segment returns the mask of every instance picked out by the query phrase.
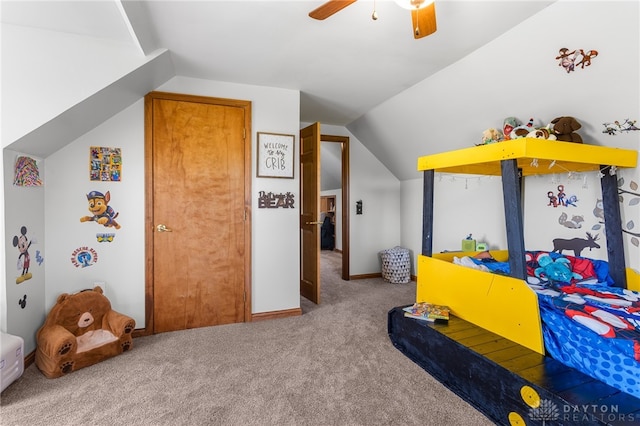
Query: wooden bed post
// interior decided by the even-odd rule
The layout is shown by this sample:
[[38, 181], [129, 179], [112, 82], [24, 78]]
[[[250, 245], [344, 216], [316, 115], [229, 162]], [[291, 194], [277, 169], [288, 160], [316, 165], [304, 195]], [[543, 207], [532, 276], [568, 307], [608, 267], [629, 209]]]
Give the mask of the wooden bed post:
[[432, 256], [433, 244], [433, 228], [434, 206], [434, 177], [435, 173], [433, 169], [423, 171], [423, 212], [422, 235], [422, 255], [427, 256]]
[[501, 163], [501, 168], [507, 238], [509, 257], [510, 276], [524, 280], [526, 279], [526, 268], [524, 244], [523, 217], [522, 212], [520, 180], [520, 171], [518, 168], [516, 160], [503, 160]]
[[603, 210], [604, 211], [605, 233], [609, 266], [609, 272], [614, 282], [616, 287], [627, 288], [626, 277], [626, 271], [622, 233], [622, 226], [618, 193], [616, 174], [610, 174], [611, 166], [600, 166]]

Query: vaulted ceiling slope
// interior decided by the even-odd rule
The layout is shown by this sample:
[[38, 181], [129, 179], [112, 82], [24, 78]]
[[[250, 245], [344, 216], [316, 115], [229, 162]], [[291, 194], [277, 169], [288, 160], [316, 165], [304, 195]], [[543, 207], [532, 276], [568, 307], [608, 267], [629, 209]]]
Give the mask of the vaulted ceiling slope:
[[[301, 94], [301, 121], [340, 125], [347, 125], [381, 103], [461, 59], [546, 7], [554, 1], [436, 1], [438, 31], [430, 36], [415, 41], [412, 34], [410, 13], [393, 2], [360, 0], [326, 20], [318, 21], [308, 17], [308, 13], [324, 1], [135, 1], [127, 0], [63, 1], [4, 1], [0, 10], [3, 24], [78, 35], [99, 43], [107, 40], [129, 50], [134, 45], [141, 57], [160, 56], [157, 49], [167, 49], [173, 69], [167, 70], [167, 60], [162, 61], [163, 72], [156, 67], [148, 67], [152, 75], [148, 81], [158, 82], [170, 77], [167, 73], [181, 76], [299, 90]], [[142, 77], [128, 82], [127, 93], [142, 93], [149, 88]], [[94, 94], [110, 90], [117, 94], [124, 91], [110, 80]], [[370, 18], [375, 6], [379, 18], [375, 21]], [[101, 116], [112, 112], [97, 111]], [[46, 97], [47, 89], [38, 96]]]

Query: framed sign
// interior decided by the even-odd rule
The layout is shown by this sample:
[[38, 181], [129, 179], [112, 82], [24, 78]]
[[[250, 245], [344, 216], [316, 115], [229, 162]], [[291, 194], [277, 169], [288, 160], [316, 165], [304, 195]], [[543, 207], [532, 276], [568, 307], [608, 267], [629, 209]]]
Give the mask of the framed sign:
[[257, 177], [289, 178], [294, 179], [294, 148], [295, 136], [291, 135], [270, 133], [258, 132], [257, 142], [258, 146], [257, 153]]

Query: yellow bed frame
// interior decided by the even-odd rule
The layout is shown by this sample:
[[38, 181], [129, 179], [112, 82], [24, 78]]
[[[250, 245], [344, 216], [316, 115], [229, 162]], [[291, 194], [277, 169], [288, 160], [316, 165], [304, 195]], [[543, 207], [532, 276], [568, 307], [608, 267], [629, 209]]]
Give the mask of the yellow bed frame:
[[[425, 245], [423, 240], [423, 253], [418, 257], [416, 301], [448, 305], [454, 315], [522, 345], [544, 355], [544, 346], [537, 297], [523, 279], [476, 270], [452, 263], [454, 256], [460, 257], [476, 254], [472, 252], [425, 253]], [[636, 167], [638, 151], [529, 138], [523, 138], [422, 157], [418, 159], [418, 170], [424, 171], [466, 174], [501, 175], [501, 163], [505, 160], [515, 160], [521, 176], [555, 173], [568, 170], [579, 172], [596, 171], [606, 167]], [[626, 267], [626, 287], [640, 292], [640, 274]], [[509, 256], [507, 250], [490, 252], [499, 261], [507, 261]]]

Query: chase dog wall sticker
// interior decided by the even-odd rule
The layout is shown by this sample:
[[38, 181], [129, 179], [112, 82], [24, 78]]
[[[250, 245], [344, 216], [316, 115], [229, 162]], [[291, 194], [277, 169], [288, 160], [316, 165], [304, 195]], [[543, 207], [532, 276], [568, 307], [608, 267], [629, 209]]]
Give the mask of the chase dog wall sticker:
[[86, 195], [88, 203], [88, 209], [92, 215], [90, 216], [84, 216], [80, 218], [81, 222], [93, 221], [106, 227], [113, 227], [117, 229], [121, 227], [115, 220], [119, 213], [114, 210], [109, 204], [110, 200], [110, 192], [108, 191], [104, 194], [98, 191], [92, 191]]
[[560, 66], [568, 73], [575, 71], [579, 66], [581, 70], [586, 66], [590, 66], [592, 59], [599, 55], [597, 50], [590, 50], [586, 51], [582, 49], [577, 49], [571, 50], [565, 47], [559, 49], [559, 55], [554, 58], [559, 61], [558, 66]]
[[20, 230], [20, 235], [15, 235], [13, 238], [13, 246], [17, 248], [19, 252], [17, 264], [17, 268], [20, 274], [16, 279], [16, 284], [20, 284], [32, 278], [32, 274], [29, 270], [31, 265], [31, 257], [29, 251], [32, 244], [38, 242], [33, 238], [30, 239], [27, 235], [27, 226], [22, 226]]

